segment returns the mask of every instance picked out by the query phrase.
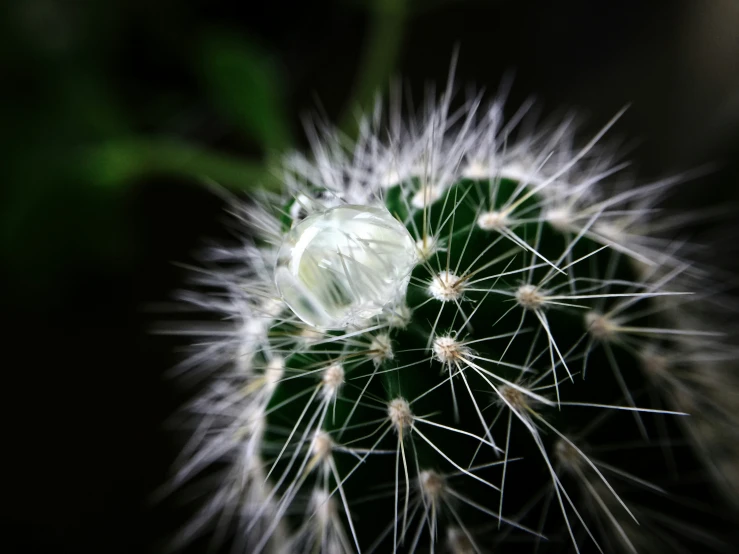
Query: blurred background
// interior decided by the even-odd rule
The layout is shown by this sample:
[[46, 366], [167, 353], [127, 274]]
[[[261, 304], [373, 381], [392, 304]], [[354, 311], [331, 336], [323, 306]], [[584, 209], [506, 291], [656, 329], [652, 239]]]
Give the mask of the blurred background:
[[0, 20], [0, 207], [3, 343], [4, 418], [2, 512], [6, 552], [107, 553], [160, 552], [169, 534], [184, 521], [181, 512], [152, 502], [152, 493], [165, 479], [178, 447], [164, 423], [184, 397], [164, 374], [178, 359], [177, 340], [149, 334], [156, 322], [165, 318], [156, 310], [184, 281], [185, 271], [174, 263], [190, 263], [206, 240], [225, 235], [223, 202], [204, 184], [210, 180], [245, 194], [259, 183], [275, 186], [268, 165], [285, 150], [306, 148], [301, 119], [317, 112], [351, 133], [354, 115], [395, 77], [401, 77], [418, 100], [429, 83], [444, 83], [455, 46], [459, 48], [457, 83], [495, 91], [505, 74], [515, 74], [510, 108], [534, 94], [544, 116], [558, 109], [576, 110], [594, 131], [627, 103], [632, 105], [613, 133], [638, 141], [631, 157], [645, 179], [712, 164], [712, 170], [665, 201], [672, 208], [723, 205], [723, 215], [695, 228], [696, 235], [706, 238], [705, 259], [732, 272], [739, 267], [739, 19], [737, 0], [338, 0], [256, 2], [215, 0], [4, 0]]

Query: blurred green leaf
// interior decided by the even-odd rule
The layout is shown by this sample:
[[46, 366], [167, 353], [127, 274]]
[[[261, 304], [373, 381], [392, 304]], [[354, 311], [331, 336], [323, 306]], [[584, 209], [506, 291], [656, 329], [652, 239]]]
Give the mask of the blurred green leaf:
[[126, 140], [111, 141], [90, 149], [85, 159], [85, 164], [91, 178], [100, 185], [114, 187], [149, 174], [166, 174], [213, 181], [223, 185], [247, 190], [260, 189], [277, 189], [281, 185], [275, 175], [269, 171], [267, 164], [261, 163], [252, 163], [230, 156], [206, 150], [175, 139], [155, 139], [137, 138]]
[[290, 129], [284, 103], [284, 85], [278, 68], [265, 52], [244, 38], [218, 32], [207, 36], [203, 44], [201, 62], [204, 80], [215, 106], [233, 125], [238, 126], [248, 137], [257, 141], [265, 151], [282, 151], [290, 145]]

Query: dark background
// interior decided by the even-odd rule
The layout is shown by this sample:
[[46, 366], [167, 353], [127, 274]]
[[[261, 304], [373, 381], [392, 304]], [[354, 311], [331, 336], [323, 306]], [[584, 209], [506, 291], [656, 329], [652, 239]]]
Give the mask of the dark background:
[[739, 186], [739, 3], [732, 0], [565, 0], [561, 1], [475, 0], [329, 0], [294, 2], [135, 0], [5, 0], [0, 19], [0, 183], [3, 344], [2, 516], [4, 552], [110, 553], [159, 552], [169, 533], [184, 521], [175, 507], [151, 502], [153, 492], [165, 479], [178, 446], [164, 422], [185, 397], [163, 373], [177, 362], [179, 341], [149, 333], [164, 316], [161, 306], [183, 282], [185, 272], [172, 262], [190, 262], [205, 239], [223, 235], [223, 202], [203, 185], [205, 176], [240, 191], [270, 179], [264, 165], [288, 147], [305, 148], [300, 117], [318, 111], [350, 130], [353, 110], [393, 76], [403, 76], [419, 100], [426, 82], [444, 83], [454, 47], [459, 46], [457, 83], [495, 90], [506, 71], [515, 71], [511, 108], [533, 93], [540, 101], [543, 116], [558, 108], [578, 110], [594, 131], [628, 102], [633, 105], [613, 132], [639, 141], [631, 158], [645, 179], [714, 163], [711, 173], [682, 187], [666, 204], [678, 208], [718, 205], [728, 208], [720, 219], [712, 219], [694, 230], [708, 241], [704, 258], [728, 270], [736, 269]]

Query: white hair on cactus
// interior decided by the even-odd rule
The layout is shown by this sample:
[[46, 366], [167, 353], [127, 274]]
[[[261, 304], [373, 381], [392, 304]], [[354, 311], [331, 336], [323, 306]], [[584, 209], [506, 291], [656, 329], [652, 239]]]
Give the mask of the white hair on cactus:
[[[681, 178], [616, 189], [602, 185], [627, 167], [601, 141], [620, 113], [582, 147], [576, 147], [573, 118], [535, 132], [521, 125], [532, 105], [528, 101], [506, 121], [502, 97], [487, 105], [477, 97], [455, 106], [451, 87], [405, 119], [393, 108], [386, 117], [380, 104], [361, 122], [355, 143], [323, 124], [309, 128], [312, 155], [290, 154], [283, 163], [283, 194], [260, 194], [250, 203], [234, 202], [240, 245], [212, 249], [195, 281], [203, 291], [182, 296], [190, 304], [218, 315], [218, 323], [184, 331], [199, 337], [193, 356], [178, 369], [207, 373], [211, 381], [186, 408], [192, 435], [182, 454], [173, 484], [187, 483], [214, 466], [228, 468], [189, 530], [192, 537], [208, 525], [233, 526], [241, 552], [435, 551], [445, 541], [452, 552], [478, 552], [516, 530], [541, 539], [545, 533], [503, 516], [503, 497], [516, 496], [509, 467], [516, 444], [529, 443], [549, 489], [541, 498], [555, 499], [563, 522], [556, 525], [579, 552], [577, 525], [601, 548], [565, 482], [572, 478], [628, 546], [620, 516], [632, 514], [604, 474], [628, 475], [593, 458], [564, 435], [559, 418], [582, 408], [632, 413], [642, 430], [641, 414], [680, 415], [684, 408], [702, 410], [707, 398], [732, 397], [705, 364], [730, 357], [713, 332], [686, 324], [688, 293], [705, 281], [682, 258], [681, 244], [655, 235], [654, 209], [663, 193]], [[613, 354], [619, 348], [643, 363], [646, 380], [681, 412], [638, 407]], [[564, 391], [583, 386], [589, 358], [597, 355], [615, 379], [619, 405], [568, 400]], [[384, 530], [361, 531], [351, 513], [363, 503], [362, 493], [370, 500], [392, 496], [392, 509], [371, 515], [384, 518]], [[699, 444], [714, 430], [713, 444], [737, 436], [728, 423], [717, 429], [707, 415], [686, 432]], [[472, 530], [463, 517], [471, 511], [509, 529], [483, 544], [486, 523]], [[425, 405], [441, 387], [451, 389], [453, 406]], [[658, 327], [642, 319], [668, 312], [681, 322]], [[369, 472], [375, 465], [390, 469], [395, 481], [379, 482]], [[622, 257], [638, 269], [636, 278], [616, 275]], [[603, 419], [577, 416], [578, 432]], [[473, 213], [467, 224], [455, 227], [456, 213]], [[494, 461], [475, 463], [478, 455], [494, 456]], [[502, 333], [495, 326], [514, 320]], [[557, 318], [575, 314], [564, 326]], [[389, 455], [395, 463], [374, 462]]]

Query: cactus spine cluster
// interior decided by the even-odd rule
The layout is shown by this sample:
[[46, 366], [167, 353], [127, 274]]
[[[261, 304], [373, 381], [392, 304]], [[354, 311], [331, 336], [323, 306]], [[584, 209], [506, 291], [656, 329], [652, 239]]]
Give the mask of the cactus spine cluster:
[[716, 332], [686, 324], [690, 304], [708, 295], [700, 273], [683, 258], [682, 243], [654, 233], [664, 225], [654, 205], [676, 178], [636, 186], [623, 174], [626, 167], [600, 142], [615, 118], [582, 147], [576, 148], [570, 119], [539, 133], [519, 129], [524, 110], [504, 122], [502, 103], [469, 102], [453, 111], [449, 92], [407, 125], [394, 113], [385, 127], [379, 110], [362, 125], [359, 139], [351, 144], [331, 132], [315, 139], [312, 157], [289, 157], [284, 170], [285, 193], [234, 205], [236, 219], [244, 228], [239, 244], [213, 251], [188, 300], [221, 316], [223, 327], [208, 330], [185, 367], [208, 374], [207, 384], [187, 408], [194, 429], [173, 482], [208, 483], [210, 492], [182, 539], [206, 533], [212, 546], [248, 553], [491, 552], [640, 551], [661, 533], [639, 509], [645, 495], [660, 495], [673, 459], [667, 445], [704, 396], [692, 367], [726, 353]]

